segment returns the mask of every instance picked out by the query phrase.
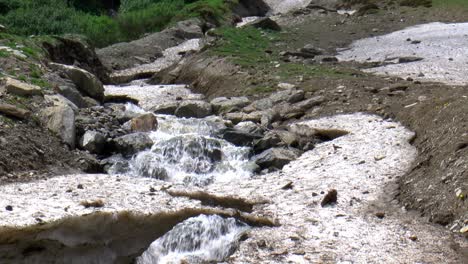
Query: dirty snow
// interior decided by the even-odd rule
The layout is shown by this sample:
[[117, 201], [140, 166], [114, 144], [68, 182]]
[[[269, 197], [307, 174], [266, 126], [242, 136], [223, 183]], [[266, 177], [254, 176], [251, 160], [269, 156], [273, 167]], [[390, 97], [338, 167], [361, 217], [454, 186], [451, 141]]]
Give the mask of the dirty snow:
[[[388, 75], [399, 76], [405, 78], [410, 77], [416, 80], [441, 82], [452, 85], [464, 85], [468, 83], [466, 77], [468, 74], [468, 48], [468, 23], [462, 23], [448, 24], [435, 22], [411, 27], [385, 35], [359, 40], [353, 43], [349, 49], [339, 53], [338, 58], [342, 61], [375, 62], [384, 62], [390, 64], [374, 68], [366, 69], [367, 72], [375, 73], [381, 75]], [[418, 57], [423, 60], [407, 63], [397, 63], [398, 59], [402, 57]]]

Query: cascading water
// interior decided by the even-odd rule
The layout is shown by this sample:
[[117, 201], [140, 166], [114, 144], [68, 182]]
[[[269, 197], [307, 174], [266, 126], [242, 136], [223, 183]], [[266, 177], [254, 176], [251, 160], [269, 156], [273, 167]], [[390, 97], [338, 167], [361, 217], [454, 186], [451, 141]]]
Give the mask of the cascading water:
[[[128, 168], [123, 173], [136, 177], [150, 177], [173, 182], [181, 182], [192, 185], [203, 186], [215, 181], [222, 182], [229, 182], [235, 180], [248, 179], [255, 168], [255, 164], [249, 161], [249, 148], [236, 146], [218, 137], [219, 132], [226, 127], [221, 119], [213, 117], [203, 119], [187, 118], [182, 118], [166, 115], [157, 115], [158, 123], [158, 130], [149, 134], [154, 143], [151, 149], [136, 154], [129, 162]], [[133, 113], [144, 113], [144, 110], [135, 105], [128, 103], [125, 110]], [[115, 167], [108, 170], [112, 174], [117, 174], [123, 172]], [[121, 167], [121, 163], [114, 163]]]
[[[126, 167], [125, 174], [137, 177], [151, 177], [166, 181], [182, 183], [189, 185], [205, 186], [214, 182], [230, 182], [238, 180], [245, 180], [251, 177], [256, 166], [255, 163], [249, 161], [249, 155], [250, 149], [246, 147], [238, 147], [220, 138], [219, 133], [227, 127], [222, 119], [215, 117], [208, 117], [203, 119], [189, 118], [180, 118], [168, 115], [157, 115], [158, 125], [157, 131], [151, 132], [150, 136], [154, 143], [152, 147], [133, 156]], [[215, 215], [208, 216], [202, 215], [185, 220], [178, 224], [170, 231], [152, 243], [150, 247], [138, 258], [136, 263], [141, 264], [170, 263], [204, 263], [212, 261], [222, 261], [234, 252], [241, 237], [249, 228], [249, 226], [233, 218], [225, 218]], [[144, 110], [135, 105], [128, 103], [125, 110], [131, 113], [144, 113]], [[123, 171], [114, 168], [110, 170], [120, 173]], [[122, 165], [117, 162], [118, 167]]]
[[238, 179], [245, 179], [251, 176], [254, 165], [248, 161], [249, 148], [237, 147], [226, 141], [216, 137], [217, 133], [224, 128], [224, 124], [204, 119], [187, 119], [168, 116], [158, 116], [159, 124], [158, 131], [151, 134], [154, 144], [151, 149], [138, 154], [130, 161], [131, 174], [147, 177], [153, 177], [164, 180], [203, 186], [214, 181], [222, 181], [226, 182]]
[[247, 225], [232, 218], [225, 218], [215, 215], [208, 216], [204, 215], [191, 218], [177, 225], [170, 231], [152, 243], [148, 250], [143, 253], [137, 260], [136, 264], [173, 263], [193, 263], [220, 262], [233, 253], [236, 248], [238, 243], [242, 236], [249, 228]]

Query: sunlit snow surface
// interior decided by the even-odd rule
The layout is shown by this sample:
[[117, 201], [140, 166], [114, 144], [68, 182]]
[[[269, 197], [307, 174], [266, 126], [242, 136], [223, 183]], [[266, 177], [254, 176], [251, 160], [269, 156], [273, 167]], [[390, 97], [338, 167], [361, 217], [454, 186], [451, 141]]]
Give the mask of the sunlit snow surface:
[[[379, 67], [367, 69], [366, 72], [376, 73], [380, 75], [390, 75], [404, 77], [402, 78], [410, 77], [416, 80], [427, 81], [432, 81], [455, 85], [464, 85], [468, 83], [466, 76], [468, 76], [468, 23], [447, 24], [443, 23], [430, 23], [411, 27], [385, 35], [355, 41], [348, 50], [343, 51], [338, 54], [339, 60], [344, 61], [373, 62], [387, 62], [391, 64]], [[407, 63], [396, 63], [400, 57], [418, 57], [423, 60]]]

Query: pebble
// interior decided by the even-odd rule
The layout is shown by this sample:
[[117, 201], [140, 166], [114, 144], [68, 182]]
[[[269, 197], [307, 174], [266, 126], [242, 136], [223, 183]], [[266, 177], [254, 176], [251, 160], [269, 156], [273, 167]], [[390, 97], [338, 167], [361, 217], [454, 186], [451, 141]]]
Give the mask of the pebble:
[[13, 211], [13, 207], [10, 205], [8, 205], [4, 208], [8, 211]]

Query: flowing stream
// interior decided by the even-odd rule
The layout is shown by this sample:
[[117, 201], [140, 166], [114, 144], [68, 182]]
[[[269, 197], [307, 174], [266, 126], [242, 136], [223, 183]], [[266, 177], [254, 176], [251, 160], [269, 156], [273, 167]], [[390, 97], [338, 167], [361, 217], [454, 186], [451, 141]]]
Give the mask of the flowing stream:
[[[238, 147], [220, 138], [221, 131], [226, 128], [223, 120], [217, 117], [211, 116], [203, 119], [189, 118], [183, 118], [167, 115], [157, 115], [158, 127], [157, 131], [151, 132], [150, 136], [154, 143], [152, 147], [136, 154], [128, 161], [129, 165], [125, 174], [134, 177], [146, 177], [193, 186], [205, 186], [215, 182], [220, 183], [247, 180], [252, 176], [255, 164], [249, 160], [250, 149], [246, 147]], [[222, 261], [234, 252], [242, 235], [248, 230], [249, 226], [233, 218], [225, 218], [215, 215], [202, 215], [190, 218], [178, 224], [170, 231], [152, 243], [150, 247], [137, 260], [137, 264], [170, 263], [181, 263], [185, 261], [189, 263], [204, 263], [208, 261]], [[126, 111], [137, 113], [145, 113], [144, 109], [127, 102]]]

